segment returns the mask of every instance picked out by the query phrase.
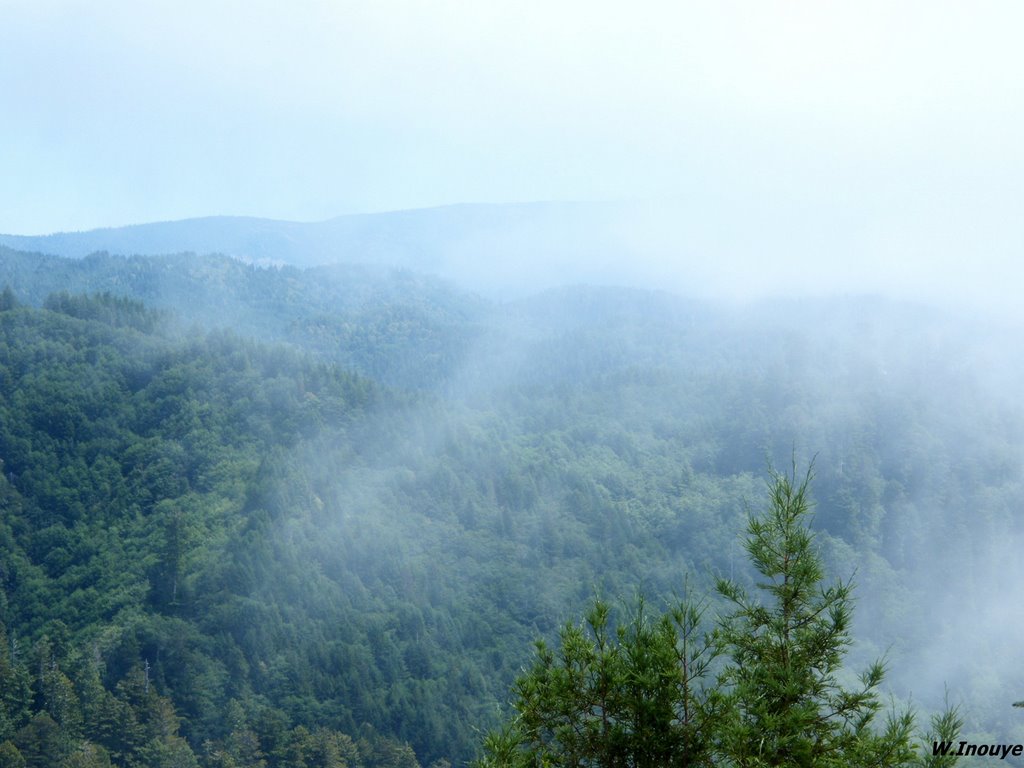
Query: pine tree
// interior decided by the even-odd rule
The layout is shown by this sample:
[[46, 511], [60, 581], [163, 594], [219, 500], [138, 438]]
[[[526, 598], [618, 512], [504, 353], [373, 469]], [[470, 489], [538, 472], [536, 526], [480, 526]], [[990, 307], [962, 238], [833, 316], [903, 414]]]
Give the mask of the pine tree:
[[698, 635], [701, 613], [699, 607], [686, 603], [656, 619], [648, 616], [642, 597], [627, 622], [613, 629], [608, 605], [598, 599], [582, 625], [567, 624], [560, 633], [560, 647], [557, 653], [538, 641], [536, 663], [515, 685], [517, 718], [503, 731], [490, 735], [484, 744], [485, 756], [478, 766], [587, 766], [643, 768], [711, 765], [716, 696], [706, 696], [701, 682], [715, 653], [707, 639]]
[[734, 582], [720, 579], [717, 590], [735, 607], [720, 625], [720, 641], [731, 662], [721, 677], [721, 685], [727, 693], [729, 715], [720, 740], [723, 756], [728, 763], [743, 768], [774, 766], [809, 768], [906, 765], [913, 760], [913, 715], [908, 711], [891, 714], [881, 730], [875, 723], [881, 707], [877, 690], [884, 676], [883, 664], [875, 662], [861, 677], [861, 685], [852, 691], [843, 687], [837, 677], [850, 642], [852, 581], [824, 585], [824, 567], [808, 527], [810, 470], [799, 482], [794, 468], [792, 475], [772, 473], [769, 489], [769, 508], [763, 516], [752, 516], [748, 522], [746, 548], [753, 565], [764, 580], [758, 586], [765, 601], [750, 596]]
[[[912, 711], [892, 712], [878, 723], [882, 707], [877, 690], [885, 675], [882, 663], [872, 664], [852, 691], [840, 683], [841, 664], [851, 641], [852, 581], [825, 586], [825, 570], [808, 525], [810, 471], [798, 483], [795, 468], [791, 475], [771, 473], [768, 511], [749, 520], [746, 550], [763, 581], [758, 585], [766, 599], [751, 597], [734, 581], [719, 579], [718, 591], [732, 607], [709, 636], [700, 634], [700, 610], [688, 604], [655, 620], [646, 617], [642, 599], [630, 621], [612, 631], [607, 606], [598, 600], [582, 625], [569, 624], [562, 630], [557, 651], [538, 641], [536, 662], [514, 685], [516, 715], [501, 729], [486, 736], [477, 768], [641, 768], [645, 766], [718, 766], [736, 768], [906, 768], [913, 765], [946, 766], [957, 762], [954, 755], [937, 758], [916, 752]], [[933, 738], [954, 742], [962, 723], [956, 710], [948, 709], [932, 720]], [[718, 655], [726, 661], [710, 685], [711, 661]]]
[[14, 309], [18, 307], [19, 303], [9, 284], [5, 284], [4, 288], [0, 294], [0, 311], [6, 311]]
[[30, 715], [30, 705], [32, 697], [30, 681], [31, 677], [27, 669], [19, 663], [19, 659], [8, 649], [16, 646], [7, 636], [5, 625], [0, 621], [0, 742], [9, 739], [17, 729], [26, 723]]

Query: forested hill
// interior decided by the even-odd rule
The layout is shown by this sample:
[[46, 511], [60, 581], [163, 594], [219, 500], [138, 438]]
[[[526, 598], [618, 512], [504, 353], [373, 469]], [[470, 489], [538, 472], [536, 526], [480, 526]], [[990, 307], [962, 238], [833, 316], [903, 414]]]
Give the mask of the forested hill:
[[0, 246], [0, 286], [8, 286], [23, 302], [38, 305], [53, 292], [104, 293], [131, 297], [153, 308], [167, 310], [181, 326], [228, 329], [266, 341], [285, 341], [390, 384], [409, 389], [430, 388], [446, 378], [462, 352], [471, 344], [486, 303], [438, 279], [407, 271], [356, 265], [339, 265], [302, 270], [291, 267], [258, 268], [224, 256], [185, 254], [151, 257], [129, 257], [95, 254], [80, 260], [14, 251]]
[[[967, 709], [968, 727], [1004, 742], [1024, 741], [1010, 703], [1024, 690], [1016, 629], [998, 601], [1020, 582], [1022, 455], [1021, 369], [1011, 334], [917, 307], [863, 298], [721, 306], [645, 291], [569, 287], [510, 303], [489, 303], [429, 277], [373, 268], [255, 268], [221, 257], [90, 258], [73, 261], [0, 250], [0, 319], [0, 548], [0, 616], [7, 634], [0, 648], [0, 756], [19, 754], [35, 765], [208, 766], [460, 766], [472, 756], [538, 636], [550, 636], [597, 591], [614, 600], [643, 589], [654, 602], [707, 587], [714, 572], [746, 578], [739, 533], [749, 505], [761, 504], [766, 466], [816, 456], [815, 523], [830, 568], [839, 577], [857, 573], [859, 656], [887, 651], [897, 692], [929, 697], [946, 683]], [[953, 621], [957, 607], [971, 606], [970, 621]]]
[[[267, 348], [222, 333], [173, 342], [153, 332], [163, 318], [126, 299], [53, 297], [45, 310], [14, 307], [7, 292], [0, 318], [0, 451], [3, 469], [0, 487], [2, 557], [0, 603], [0, 750], [7, 765], [19, 750], [27, 765], [104, 765], [108, 756], [118, 765], [189, 765], [206, 752], [209, 764], [225, 764], [217, 754], [244, 751], [246, 715], [238, 702], [251, 694], [237, 642], [224, 632], [234, 623], [227, 614], [246, 610], [238, 584], [245, 572], [238, 551], [266, 517], [267, 479], [287, 465], [290, 452], [329, 422], [338, 438], [379, 402], [379, 391], [368, 381], [309, 361], [287, 350]], [[407, 751], [369, 731], [353, 740], [316, 725], [312, 731], [279, 730], [293, 753]]]

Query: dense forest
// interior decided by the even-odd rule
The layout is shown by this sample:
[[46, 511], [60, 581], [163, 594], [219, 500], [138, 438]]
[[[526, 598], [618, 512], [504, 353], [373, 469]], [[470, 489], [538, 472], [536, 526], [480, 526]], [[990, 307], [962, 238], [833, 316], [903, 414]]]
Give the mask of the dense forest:
[[217, 256], [63, 258], [0, 250], [0, 577], [0, 766], [462, 766], [477, 755], [483, 734], [506, 717], [512, 683], [531, 662], [535, 639], [552, 639], [598, 595], [623, 605], [640, 591], [659, 609], [686, 591], [706, 595], [710, 615], [722, 607], [712, 588], [719, 576], [749, 587], [757, 580], [741, 544], [748, 510], [763, 504], [767, 467], [814, 460], [813, 525], [829, 572], [856, 579], [853, 662], [887, 656], [891, 691], [937, 711], [946, 685], [971, 737], [1024, 743], [1024, 722], [1010, 705], [1024, 690], [1017, 621], [1007, 612], [1021, 578], [1024, 414], [1017, 397], [1024, 380], [1011, 329], [922, 307], [862, 297], [724, 306], [645, 290], [568, 287], [509, 302], [490, 301], [428, 276], [376, 267], [260, 268]]

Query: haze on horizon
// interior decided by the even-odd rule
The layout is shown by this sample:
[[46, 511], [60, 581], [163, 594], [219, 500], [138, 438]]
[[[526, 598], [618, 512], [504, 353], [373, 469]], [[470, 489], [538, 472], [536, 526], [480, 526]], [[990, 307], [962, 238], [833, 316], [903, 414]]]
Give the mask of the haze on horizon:
[[676, 211], [683, 239], [639, 216], [629, 236], [660, 258], [660, 274], [680, 260], [757, 266], [749, 291], [767, 274], [809, 285], [898, 286], [934, 298], [964, 292], [972, 305], [1013, 305], [1023, 239], [1018, 212], [1024, 175], [1024, 56], [1016, 40], [1024, 9], [1011, 2], [834, 2], [646, 2], [628, 9], [612, 2], [468, 2], [388, 0], [365, 4], [303, 0], [285, 5], [267, 2], [0, 0], [0, 162], [0, 233], [34, 234], [212, 215], [246, 215], [313, 222], [341, 214], [479, 202], [614, 200]]
[[[596, 235], [588, 228], [547, 229], [565, 262], [531, 251], [534, 264], [570, 280], [572, 267], [674, 292], [744, 298], [772, 293], [871, 292], [986, 309], [1024, 321], [1021, 201], [1024, 178], [1024, 54], [1018, 41], [1024, 6], [1007, 2], [794, 2], [743, 0], [620, 3], [574, 0], [370, 0], [295, 0], [289, 4], [238, 0], [0, 0], [0, 233], [38, 234], [221, 215], [318, 222], [343, 214], [479, 203], [612, 201], [619, 212]], [[837, 456], [864, 454], [858, 471], [875, 483], [899, 477], [907, 454], [931, 461], [919, 497], [909, 492], [890, 511], [920, 532], [929, 599], [910, 606], [912, 629], [934, 632], [928, 644], [905, 651], [901, 685], [938, 695], [944, 681], [986, 667], [992, 678], [960, 683], [986, 692], [1016, 685], [1022, 623], [1014, 610], [1024, 569], [1012, 563], [1023, 537], [1002, 525], [1020, 496], [1022, 363], [1017, 334], [908, 311], [905, 326], [882, 327], [895, 311], [813, 344], [820, 313], [773, 307], [734, 322], [750, 334], [718, 349], [713, 318], [701, 340], [709, 351], [694, 370], [654, 345], [689, 340], [666, 320], [661, 335], [647, 340], [643, 323], [619, 329], [609, 315], [609, 357], [641, 340], [644, 366], [620, 367], [621, 389], [582, 391], [577, 411], [544, 405], [568, 424], [577, 412], [629, 436], [633, 424], [656, 443], [683, 446], [683, 428], [707, 431], [710, 456], [717, 426], [757, 419], [762, 410], [730, 409], [731, 402], [783, 403], [771, 424], [787, 421], [809, 454], [834, 443]], [[448, 394], [469, 391], [480, 379], [497, 391], [489, 405], [516, 450], [534, 440], [529, 362], [540, 348], [542, 361], [606, 360], [599, 328], [575, 351], [573, 332], [514, 324], [529, 311], [496, 307], [494, 333], [468, 345]], [[432, 467], [445, 425], [428, 402], [411, 420], [365, 427], [391, 459], [379, 470], [356, 465], [337, 495], [357, 511], [401, 513], [391, 481]], [[507, 286], [516, 278], [537, 286], [543, 277], [521, 264], [537, 240], [471, 236], [443, 253], [456, 272]], [[907, 594], [890, 589], [902, 575], [844, 545], [837, 557], [862, 569], [864, 604], [881, 593], [893, 604]], [[722, 408], [718, 422], [698, 413], [660, 420], [688, 394], [671, 376], [705, 370], [692, 386]], [[500, 479], [504, 446], [480, 427], [481, 462], [453, 463], [471, 483], [476, 465]], [[616, 241], [605, 264], [579, 245], [583, 232]], [[945, 493], [950, 477], [982, 488], [974, 508]], [[605, 473], [603, 433], [596, 431], [586, 472]], [[757, 393], [787, 379], [791, 360], [798, 375], [777, 402]], [[437, 332], [442, 340], [472, 338], [474, 320]], [[304, 308], [287, 303], [280, 326], [303, 328]], [[743, 357], [763, 334], [776, 360]], [[478, 429], [475, 405], [449, 423]], [[880, 515], [882, 492], [871, 487], [865, 514]], [[928, 526], [946, 512], [959, 526], [950, 532]], [[976, 567], [959, 572], [951, 543]], [[875, 456], [868, 435], [894, 438]], [[359, 351], [386, 353], [389, 345], [362, 341]], [[557, 294], [535, 306], [561, 312]], [[226, 319], [234, 306], [204, 302]], [[985, 488], [978, 468], [999, 468]], [[623, 306], [642, 306], [647, 297], [625, 296]], [[742, 374], [719, 386], [718, 370]], [[623, 266], [621, 253], [643, 254]]]

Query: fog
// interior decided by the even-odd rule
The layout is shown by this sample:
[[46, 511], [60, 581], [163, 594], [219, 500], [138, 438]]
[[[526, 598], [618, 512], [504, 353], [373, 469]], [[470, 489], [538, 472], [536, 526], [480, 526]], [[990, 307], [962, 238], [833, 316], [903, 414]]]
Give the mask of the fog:
[[665, 602], [685, 584], [709, 592], [716, 574], [751, 582], [740, 543], [747, 511], [761, 509], [768, 467], [814, 466], [815, 528], [832, 577], [857, 581], [852, 670], [881, 655], [890, 663], [886, 692], [934, 712], [946, 696], [963, 711], [969, 738], [1024, 743], [1022, 649], [1024, 452], [1021, 180], [1024, 174], [1020, 6], [1009, 3], [755, 3], [453, 2], [297, 3], [0, 1], [0, 284], [34, 307], [55, 291], [122, 294], [171, 313], [163, 344], [188, 344], [214, 329], [290, 351], [262, 398], [316, 408], [302, 369], [353, 371], [367, 401], [337, 405], [285, 448], [276, 445], [251, 479], [238, 466], [235, 496], [221, 503], [242, 519], [207, 560], [242, 564], [245, 605], [295, 622], [268, 639], [227, 609], [201, 631], [242, 637], [230, 662], [263, 697], [320, 674], [340, 725], [364, 718], [433, 759], [472, 753], [472, 728], [489, 726], [537, 636], [549, 638], [597, 592], [622, 601], [641, 590]]
[[694, 198], [649, 202], [464, 205], [376, 214], [342, 216], [315, 223], [216, 217], [35, 237], [0, 234], [0, 243], [22, 250], [80, 257], [101, 251], [117, 254], [221, 253], [255, 264], [309, 266], [341, 263], [401, 268], [439, 276], [456, 285], [496, 300], [515, 299], [567, 284], [613, 285], [670, 291], [680, 295], [736, 302], [768, 298], [877, 295], [1012, 321], [1021, 320], [1016, 288], [1022, 277], [1016, 254], [1024, 244], [1008, 210], [1012, 198], [978, 216], [949, 208], [930, 212], [921, 201], [908, 200], [892, 211], [880, 202], [869, 207], [840, 207], [835, 200], [793, 199], [782, 192], [770, 198], [749, 198], [709, 190]]
[[[267, 4], [160, 2], [146, 4], [6, 1], [0, 31], [0, 85], [6, 113], [18, 116], [0, 126], [0, 150], [6, 183], [0, 189], [0, 234], [36, 235], [224, 215], [267, 218], [276, 226], [235, 240], [217, 234], [108, 243], [95, 236], [78, 256], [97, 250], [137, 253], [216, 250], [259, 262], [382, 261], [444, 276], [483, 292], [514, 297], [574, 281], [666, 288], [686, 295], [749, 299], [768, 295], [879, 294], [1013, 314], [1024, 238], [1017, 213], [1024, 175], [1021, 53], [1013, 35], [1022, 10], [1013, 3], [836, 3], [806, 9], [779, 3], [649, 2], [628, 10], [611, 3], [488, 3], [486, 7], [390, 0], [362, 9], [307, 0], [283, 10]], [[481, 203], [552, 203], [500, 212], [387, 213]], [[323, 222], [308, 236], [284, 222]]]
[[[968, 736], [1013, 743], [1022, 737], [1012, 702], [1020, 698], [1019, 549], [1024, 540], [1019, 511], [1024, 501], [1024, 378], [1017, 321], [936, 294], [902, 298], [830, 290], [822, 269], [805, 292], [766, 265], [750, 265], [764, 284], [745, 292], [716, 287], [717, 261], [672, 284], [655, 261], [571, 264], [571, 244], [627, 254], [629, 241], [587, 237], [595, 209], [571, 205], [567, 225], [560, 206], [441, 209], [434, 218], [407, 214], [339, 225], [352, 242], [371, 243], [374, 264], [308, 267], [260, 266], [223, 256], [90, 256], [65, 260], [0, 249], [0, 280], [31, 304], [55, 290], [126, 294], [172, 313], [187, 339], [218, 327], [360, 373], [382, 389], [363, 410], [327, 415], [299, 441], [266, 457], [257, 488], [232, 501], [254, 526], [225, 557], [263, 563], [244, 596], [248, 604], [319, 628], [278, 652], [315, 658], [315, 637], [376, 659], [378, 679], [355, 686], [368, 695], [390, 696], [410, 679], [428, 681], [474, 715], [423, 698], [406, 701], [400, 735], [433, 757], [455, 743], [463, 756], [473, 749], [461, 727], [489, 722], [512, 677], [528, 660], [532, 641], [577, 616], [594, 593], [625, 601], [638, 590], [665, 601], [687, 584], [710, 595], [715, 574], [748, 579], [741, 542], [747, 511], [762, 509], [767, 468], [814, 462], [815, 527], [833, 579], [854, 577], [858, 588], [850, 673], [882, 654], [889, 660], [888, 690], [930, 712], [941, 705], [945, 690], [965, 712]], [[506, 243], [505, 273], [477, 269], [470, 256], [487, 242]], [[260, 403], [292, 400], [301, 388], [280, 365]], [[604, 206], [604, 233], [620, 227], [622, 209]], [[413, 258], [427, 258], [444, 278], [410, 271]], [[529, 249], [552, 230], [563, 233], [553, 251]], [[229, 629], [248, 638], [257, 628], [239, 619]], [[417, 725], [443, 711], [441, 732]], [[316, 240], [305, 234], [279, 257]], [[72, 237], [36, 241], [71, 248]], [[272, 520], [262, 538], [255, 538], [263, 515]], [[266, 253], [284, 242], [270, 236]], [[236, 242], [256, 243], [248, 230]], [[515, 264], [532, 265], [522, 278]]]
[[[35, 234], [213, 215], [243, 215], [312, 222], [351, 212], [378, 212], [458, 203], [682, 199], [710, 220], [760, 244], [773, 260], [785, 260], [802, 241], [801, 260], [820, 257], [856, 238], [901, 260], [911, 254], [915, 268], [950, 247], [959, 259], [1011, 250], [1020, 232], [1011, 218], [1022, 172], [1021, 54], [1014, 34], [1022, 10], [1014, 3], [836, 3], [808, 8], [779, 3], [646, 2], [628, 10], [614, 3], [429, 3], [395, 0], [360, 8], [307, 0], [282, 9], [271, 4], [174, 2], [81, 4], [70, 0], [6, 0], [0, 30], [0, 86], [8, 119], [0, 129], [5, 184], [0, 191], [0, 233]], [[820, 239], [784, 226], [787, 222], [827, 235]]]

